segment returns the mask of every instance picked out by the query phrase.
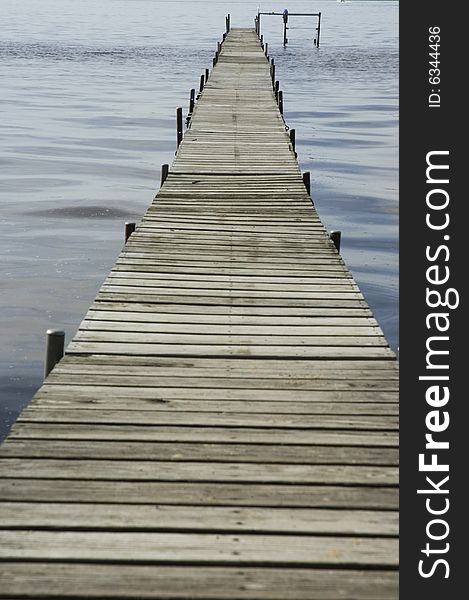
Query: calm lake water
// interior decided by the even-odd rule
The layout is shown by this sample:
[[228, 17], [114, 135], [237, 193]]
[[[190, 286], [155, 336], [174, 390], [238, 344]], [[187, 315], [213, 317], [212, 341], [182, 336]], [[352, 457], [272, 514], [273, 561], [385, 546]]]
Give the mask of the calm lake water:
[[[252, 26], [259, 2], [115, 0], [2, 0], [2, 30], [0, 34], [0, 71], [3, 89], [0, 98], [0, 201], [2, 273], [0, 303], [0, 440], [41, 383], [45, 332], [50, 326], [63, 328], [70, 340], [122, 247], [124, 221], [140, 219], [158, 187], [160, 165], [174, 159], [175, 139], [174, 110], [177, 105], [187, 106], [190, 87], [197, 87], [200, 75], [209, 65], [229, 12], [234, 26]], [[321, 48], [313, 48], [315, 18], [290, 18], [289, 47], [282, 48], [282, 17], [263, 17], [262, 28], [284, 92], [286, 122], [296, 129], [298, 158], [302, 169], [311, 171], [313, 196], [320, 215], [328, 229], [342, 229], [342, 252], [394, 350], [398, 341], [398, 2], [366, 1], [335, 2], [322, 0], [315, 2], [260, 2], [261, 11], [322, 12]]]

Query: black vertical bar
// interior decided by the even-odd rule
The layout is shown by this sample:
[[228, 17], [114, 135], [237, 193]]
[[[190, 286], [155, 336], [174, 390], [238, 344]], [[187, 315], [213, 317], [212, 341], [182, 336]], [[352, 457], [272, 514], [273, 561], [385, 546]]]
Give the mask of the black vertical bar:
[[294, 128], [289, 130], [290, 139], [292, 147], [293, 152], [296, 154], [296, 131]]
[[330, 238], [331, 240], [334, 244], [336, 248], [338, 253], [340, 254], [341, 242], [341, 231], [331, 231], [330, 234]]
[[320, 39], [321, 21], [321, 12], [319, 12], [318, 15], [318, 19], [317, 34], [316, 43], [316, 47], [319, 48], [320, 43]]
[[125, 232], [124, 236], [125, 242], [126, 244], [131, 235], [135, 230], [136, 226], [136, 222], [126, 222], [125, 225]]
[[307, 192], [310, 197], [311, 197], [311, 180], [310, 173], [309, 171], [305, 171], [302, 176], [303, 178], [303, 182], [305, 186]]
[[181, 107], [177, 107], [176, 112], [176, 117], [177, 139], [177, 148], [178, 148], [183, 138], [183, 124], [182, 113], [182, 109]]
[[163, 185], [167, 178], [169, 171], [169, 165], [167, 164], [163, 164], [161, 168], [161, 172], [160, 187]]
[[189, 110], [189, 114], [192, 114], [194, 109], [195, 99], [195, 89], [191, 89], [190, 92]]

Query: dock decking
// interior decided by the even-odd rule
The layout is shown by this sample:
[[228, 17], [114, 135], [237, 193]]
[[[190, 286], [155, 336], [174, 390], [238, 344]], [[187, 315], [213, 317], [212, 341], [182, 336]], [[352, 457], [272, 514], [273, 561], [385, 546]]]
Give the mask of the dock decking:
[[397, 420], [397, 362], [363, 297], [312, 206], [273, 95], [268, 63], [253, 29], [232, 29], [194, 111], [190, 125], [163, 187], [119, 256], [63, 358], [16, 423], [0, 452], [0, 598], [111, 598], [255, 600], [397, 600], [398, 424]]

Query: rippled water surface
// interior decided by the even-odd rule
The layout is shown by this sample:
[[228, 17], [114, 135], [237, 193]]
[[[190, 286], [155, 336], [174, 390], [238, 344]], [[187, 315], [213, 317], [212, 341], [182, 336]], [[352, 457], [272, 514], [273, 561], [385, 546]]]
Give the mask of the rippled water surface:
[[[0, 303], [1, 334], [0, 355], [0, 438], [41, 383], [45, 329], [53, 326], [65, 329], [69, 341], [121, 249], [124, 221], [138, 220], [150, 203], [159, 183], [159, 166], [174, 157], [174, 106], [187, 104], [189, 88], [197, 86], [201, 72], [209, 65], [224, 27], [224, 16], [230, 11], [233, 26], [251, 26], [260, 2], [121, 0], [2, 0], [2, 29], [0, 35], [0, 201], [2, 273]], [[284, 93], [286, 122], [296, 130], [300, 166], [311, 171], [314, 201], [327, 228], [343, 230], [342, 253], [391, 343], [396, 348], [398, 331], [397, 234], [398, 3], [382, 1], [261, 2], [262, 11], [323, 12], [321, 48], [313, 48], [313, 19], [290, 18], [288, 49], [283, 49], [281, 17], [265, 17], [262, 24]]]

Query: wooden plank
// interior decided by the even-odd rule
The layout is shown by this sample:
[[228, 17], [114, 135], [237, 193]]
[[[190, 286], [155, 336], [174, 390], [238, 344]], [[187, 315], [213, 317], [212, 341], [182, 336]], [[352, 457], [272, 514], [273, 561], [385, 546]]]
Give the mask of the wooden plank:
[[0, 500], [7, 501], [105, 503], [136, 504], [156, 504], [219, 506], [239, 506], [313, 508], [373, 510], [396, 510], [398, 506], [398, 488], [394, 486], [361, 486], [291, 484], [204, 482], [160, 482], [141, 480], [100, 480], [63, 478], [59, 479], [21, 478], [9, 477], [0, 479]]
[[280, 446], [276, 443], [264, 444], [203, 443], [103, 441], [96, 442], [80, 440], [71, 441], [52, 440], [48, 436], [45, 440], [36, 439], [33, 445], [27, 440], [12, 438], [3, 443], [0, 449], [0, 458], [56, 458], [91, 459], [97, 457], [102, 459], [137, 460], [154, 460], [173, 461], [188, 460], [216, 462], [245, 462], [317, 464], [372, 465], [394, 466], [398, 464], [398, 451], [392, 448], [316, 445], [309, 446], [293, 444]]
[[23, 502], [0, 502], [2, 529], [47, 529], [84, 530], [195, 531], [213, 531], [226, 532], [303, 534], [374, 536], [398, 536], [398, 513], [394, 511], [307, 509], [280, 508], [179, 506], [155, 504], [139, 505]]
[[[292, 536], [229, 534], [141, 533], [109, 532], [81, 532], [4, 530], [0, 532], [0, 559], [45, 560], [117, 561], [125, 563], [150, 562], [154, 564], [170, 563], [176, 561], [180, 564], [230, 564], [256, 566], [308, 566], [345, 564], [355, 566], [370, 565], [374, 567], [397, 567], [398, 544], [393, 538], [342, 537], [339, 545], [334, 537]], [[290, 548], [286, 554], [285, 547]]]
[[224, 443], [271, 444], [273, 440], [280, 445], [294, 444], [303, 445], [322, 444], [332, 446], [398, 447], [398, 433], [392, 431], [318, 430], [314, 430], [314, 438], [309, 429], [263, 428], [241, 428], [224, 426], [200, 427], [193, 425], [179, 427], [123, 424], [119, 425], [89, 423], [85, 424], [75, 423], [70, 424], [31, 422], [23, 423], [20, 418], [12, 428], [9, 439], [20, 438], [33, 440], [42, 438], [68, 440], [117, 440], [122, 442], [143, 441], [161, 442], [166, 441], [175, 443], [182, 442]]
[[[397, 382], [388, 377], [375, 378], [355, 379], [334, 380], [327, 377], [295, 380], [275, 378], [256, 378], [252, 377], [246, 379], [233, 375], [227, 378], [221, 369], [215, 377], [203, 376], [203, 375], [187, 377], [183, 370], [175, 373], [160, 371], [156, 374], [150, 369], [136, 368], [123, 374], [117, 367], [103, 367], [100, 375], [96, 373], [96, 369], [92, 365], [87, 368], [83, 366], [76, 368], [67, 367], [56, 369], [47, 377], [47, 386], [54, 384], [61, 385], [79, 384], [80, 385], [121, 386], [161, 388], [189, 388], [192, 392], [195, 388], [218, 389], [283, 390], [290, 390], [301, 391], [305, 390], [326, 392], [336, 404], [343, 400], [342, 394], [332, 394], [339, 391], [344, 390], [363, 392], [377, 391], [376, 397], [368, 399], [380, 402], [385, 398], [380, 392], [397, 391]], [[256, 401], [265, 400], [261, 391], [256, 397]], [[320, 396], [311, 394], [308, 400], [319, 400]], [[281, 400], [293, 400], [287, 393]], [[49, 387], [44, 387], [42, 391], [49, 391]], [[295, 399], [300, 400], [302, 396], [295, 396]], [[352, 395], [348, 400], [356, 400]], [[369, 398], [365, 397], [358, 400], [362, 401]]]
[[170, 344], [117, 342], [110, 340], [109, 342], [97, 341], [72, 341], [67, 348], [68, 354], [108, 354], [154, 356], [184, 356], [217, 357], [226, 358], [233, 357], [286, 358], [320, 358], [327, 359], [332, 358], [361, 359], [365, 358], [386, 360], [395, 358], [394, 354], [388, 347], [364, 346], [351, 347], [347, 346], [311, 346], [307, 347], [291, 346], [274, 346], [234, 345], [228, 343], [224, 345], [214, 344]]
[[[379, 390], [304, 390], [298, 389], [290, 390], [266, 389], [261, 392], [254, 386], [242, 386], [231, 390], [221, 385], [219, 389], [215, 384], [208, 383], [206, 387], [198, 392], [189, 386], [178, 385], [174, 387], [154, 386], [137, 386], [132, 383], [132, 399], [140, 398], [152, 400], [157, 403], [167, 401], [171, 399], [202, 400], [228, 400], [298, 402], [320, 402], [335, 403], [346, 402], [350, 403], [355, 402], [363, 403], [396, 402], [398, 398], [396, 390], [391, 391]], [[47, 396], [51, 398], [63, 397], [92, 398], [96, 397], [96, 387], [93, 383], [87, 384], [84, 378], [74, 384], [69, 384], [62, 380], [51, 385], [45, 384], [36, 396]], [[99, 392], [102, 397], [129, 399], [129, 388], [124, 384], [120, 386], [115, 383], [106, 386], [103, 381], [104, 385], [100, 386]], [[160, 388], [159, 393], [155, 388]]]
[[278, 568], [236, 568], [207, 566], [199, 567], [92, 564], [77, 564], [61, 562], [47, 563], [9, 562], [0, 564], [0, 580], [2, 584], [3, 594], [11, 596], [25, 595], [30, 598], [92, 598], [109, 596], [110, 581], [112, 583], [112, 598], [167, 600], [186, 600], [189, 594], [195, 600], [221, 599], [230, 600], [342, 600], [346, 598], [358, 598], [362, 600], [395, 600], [398, 596], [398, 573], [391, 570], [310, 569]]
[[228, 427], [287, 428], [315, 430], [319, 429], [342, 430], [346, 429], [355, 430], [375, 430], [396, 431], [398, 427], [398, 421], [396, 416], [352, 415], [291, 414], [247, 413], [197, 412], [193, 411], [179, 412], [143, 410], [138, 411], [98, 408], [91, 410], [84, 408], [69, 408], [61, 407], [42, 407], [38, 408], [32, 407], [25, 408], [18, 421], [24, 422], [63, 423], [128, 424], [133, 425], [183, 426]]
[[395, 467], [356, 466], [342, 465], [267, 464], [261, 463], [221, 463], [197, 461], [180, 462], [166, 461], [119, 461], [79, 459], [75, 460], [49, 459], [31, 459], [1, 458], [0, 463], [0, 476], [6, 477], [14, 474], [15, 478], [30, 478], [122, 480], [177, 481], [243, 482], [320, 484], [329, 485], [377, 485], [388, 486], [396, 484], [398, 473]]

